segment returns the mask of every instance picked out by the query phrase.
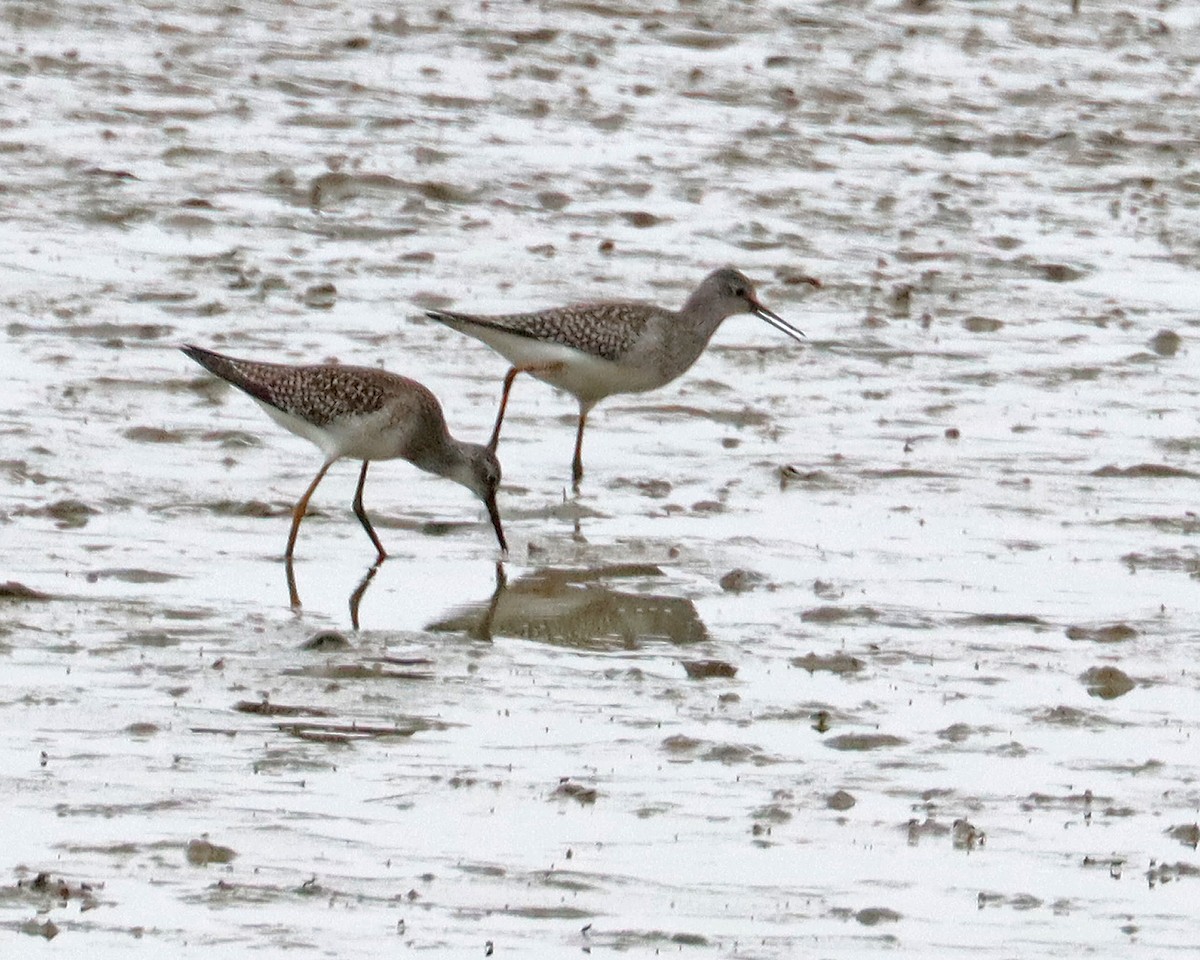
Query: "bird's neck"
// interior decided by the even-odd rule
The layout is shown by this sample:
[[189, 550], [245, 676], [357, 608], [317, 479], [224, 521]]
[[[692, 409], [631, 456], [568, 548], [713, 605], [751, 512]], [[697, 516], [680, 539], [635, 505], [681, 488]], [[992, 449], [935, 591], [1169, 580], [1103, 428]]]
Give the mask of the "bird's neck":
[[727, 315], [713, 309], [710, 302], [698, 299], [693, 295], [672, 321], [669, 348], [673, 366], [687, 368], [700, 356]]
[[411, 459], [420, 469], [457, 482], [473, 490], [473, 471], [470, 457], [466, 445], [447, 434], [443, 442], [420, 451]]
[[702, 335], [705, 345], [720, 325], [730, 314], [705, 291], [701, 289], [691, 294], [679, 314], [688, 316], [688, 322], [682, 325], [693, 329], [698, 337]]

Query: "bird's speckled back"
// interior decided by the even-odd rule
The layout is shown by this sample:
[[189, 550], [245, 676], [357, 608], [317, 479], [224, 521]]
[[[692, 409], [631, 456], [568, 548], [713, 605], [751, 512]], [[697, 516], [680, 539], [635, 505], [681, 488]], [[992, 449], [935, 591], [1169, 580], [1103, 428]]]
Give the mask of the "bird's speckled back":
[[653, 305], [634, 302], [597, 302], [575, 304], [535, 312], [494, 316], [480, 316], [441, 311], [429, 312], [436, 319], [442, 319], [516, 333], [536, 339], [558, 343], [617, 363], [638, 339], [649, 322], [654, 316], [671, 317], [671, 313]]
[[444, 417], [436, 397], [426, 388], [414, 380], [374, 368], [334, 364], [297, 366], [253, 361], [229, 357], [189, 345], [183, 349], [187, 355], [210, 371], [258, 400], [319, 427], [323, 427], [341, 418], [374, 413], [391, 404], [409, 420], [435, 421], [444, 432]]

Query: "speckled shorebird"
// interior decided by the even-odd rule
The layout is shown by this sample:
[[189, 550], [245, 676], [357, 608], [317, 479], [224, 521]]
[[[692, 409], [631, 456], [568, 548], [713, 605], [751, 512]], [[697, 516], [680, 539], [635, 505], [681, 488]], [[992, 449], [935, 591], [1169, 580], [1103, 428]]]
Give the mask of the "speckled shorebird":
[[279, 425], [317, 445], [326, 456], [317, 474], [295, 507], [285, 555], [290, 564], [300, 524], [314, 491], [334, 461], [347, 457], [363, 461], [352, 508], [377, 550], [379, 561], [388, 556], [363, 509], [362, 494], [370, 461], [403, 458], [425, 471], [451, 479], [469, 488], [485, 504], [502, 551], [507, 548], [495, 499], [502, 472], [493, 447], [458, 441], [449, 434], [439, 402], [429, 390], [416, 381], [378, 369], [330, 364], [299, 366], [237, 359], [191, 345], [181, 348], [186, 355], [222, 379], [250, 395]]
[[[677, 378], [694, 364], [721, 323], [730, 316], [750, 312], [798, 341], [804, 334], [760, 303], [751, 280], [735, 269], [726, 267], [710, 273], [677, 312], [642, 302], [601, 302], [577, 304], [530, 313], [495, 316], [484, 316], [445, 311], [427, 311], [428, 316], [489, 345], [513, 364], [505, 378], [501, 402], [491, 442], [496, 445], [514, 378], [523, 371], [576, 396], [580, 411], [573, 463], [573, 480], [577, 486], [583, 474], [581, 448], [588, 411], [610, 394], [653, 391]], [[815, 279], [805, 278], [806, 282], [819, 286]]]

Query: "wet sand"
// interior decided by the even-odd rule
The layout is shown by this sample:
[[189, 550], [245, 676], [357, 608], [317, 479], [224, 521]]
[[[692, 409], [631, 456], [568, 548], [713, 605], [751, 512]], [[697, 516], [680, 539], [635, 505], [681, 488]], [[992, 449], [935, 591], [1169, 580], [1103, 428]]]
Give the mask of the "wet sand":
[[[1101, 0], [1008, 9], [940, 2], [641, 7], [622, 3], [346, 6], [249, 1], [235, 6], [0, 3], [5, 227], [0, 232], [0, 492], [0, 786], [3, 802], [0, 953], [73, 952], [372, 957], [411, 949], [459, 957], [589, 950], [610, 955], [1056, 957], [1068, 951], [1156, 957], [1194, 954], [1197, 891], [1200, 392], [1196, 361], [1200, 196], [1194, 117], [1200, 86], [1200, 13], [1179, 2], [1143, 11]], [[679, 303], [709, 270], [727, 262], [756, 278], [764, 303], [809, 334], [802, 348], [749, 316], [729, 320], [691, 372], [660, 392], [609, 399], [589, 419], [582, 491], [569, 491], [575, 401], [527, 378], [516, 383], [500, 450], [510, 557], [500, 570], [488, 518], [466, 491], [395, 461], [373, 466], [365, 504], [392, 557], [372, 573], [373, 549], [350, 511], [357, 466], [336, 466], [321, 486], [296, 548], [300, 611], [290, 610], [282, 556], [291, 506], [319, 466], [319, 455], [174, 349], [185, 341], [265, 359], [379, 364], [429, 385], [459, 437], [487, 437], [506, 364], [484, 347], [421, 317], [428, 306], [496, 313], [602, 296]]]

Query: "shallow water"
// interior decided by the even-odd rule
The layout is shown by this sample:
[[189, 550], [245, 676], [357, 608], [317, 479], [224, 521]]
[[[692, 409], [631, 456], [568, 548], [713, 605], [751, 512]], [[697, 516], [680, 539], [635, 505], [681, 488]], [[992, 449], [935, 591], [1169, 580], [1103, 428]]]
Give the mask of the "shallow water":
[[[2, 795], [1, 952], [220, 957], [257, 952], [365, 957], [412, 948], [448, 955], [598, 953], [740, 956], [1059, 956], [1066, 950], [1161, 956], [1196, 952], [1198, 653], [1200, 383], [1191, 345], [1198, 327], [1200, 11], [1168, 1], [1147, 12], [1102, 0], [1028, 6], [892, 3], [675, 5], [649, 13], [633, 3], [349, 5], [252, 1], [237, 5], [0, 3], [5, 225], [0, 230], [0, 436], [0, 698]], [[678, 303], [710, 268], [730, 261], [758, 279], [763, 301], [809, 334], [802, 348], [749, 317], [731, 318], [690, 373], [659, 393], [608, 400], [590, 418], [581, 495], [567, 490], [575, 403], [537, 382], [518, 380], [504, 431], [502, 508], [513, 554], [500, 571], [487, 517], [463, 490], [395, 462], [373, 466], [365, 502], [392, 557], [372, 574], [370, 545], [349, 509], [356, 468], [331, 470], [301, 531], [294, 577], [304, 608], [292, 612], [282, 563], [289, 508], [319, 466], [317, 454], [173, 349], [189, 340], [260, 358], [378, 363], [430, 385], [459, 436], [484, 438], [493, 418], [504, 361], [420, 316], [430, 305], [495, 312], [605, 295]]]

